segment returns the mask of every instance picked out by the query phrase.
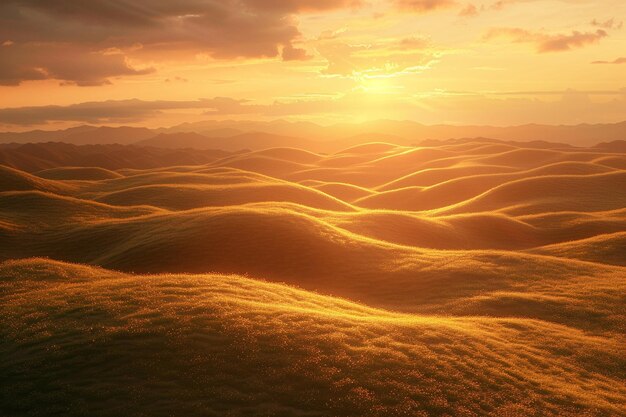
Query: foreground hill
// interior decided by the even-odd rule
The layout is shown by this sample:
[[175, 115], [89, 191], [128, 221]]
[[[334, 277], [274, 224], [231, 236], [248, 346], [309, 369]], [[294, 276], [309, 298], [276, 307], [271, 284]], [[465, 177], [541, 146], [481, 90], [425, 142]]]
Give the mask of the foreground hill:
[[287, 287], [235, 276], [211, 275], [176, 275], [136, 276], [37, 259], [0, 263], [0, 367], [3, 377], [0, 406], [4, 415], [62, 414], [69, 416], [147, 415], [266, 416], [332, 415], [337, 416], [503, 415], [522, 416], [540, 409], [543, 416], [617, 415], [625, 413], [626, 390], [622, 384], [626, 364], [618, 338], [590, 335], [574, 329], [537, 320], [403, 315]]

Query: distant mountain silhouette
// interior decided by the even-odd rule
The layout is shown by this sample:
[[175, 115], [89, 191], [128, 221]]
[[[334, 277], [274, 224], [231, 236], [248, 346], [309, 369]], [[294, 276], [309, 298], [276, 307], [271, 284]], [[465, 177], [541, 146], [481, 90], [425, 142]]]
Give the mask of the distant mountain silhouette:
[[[556, 126], [532, 124], [508, 127], [478, 126], [424, 125], [416, 122], [383, 120], [360, 123], [346, 123], [329, 126], [323, 126], [308, 122], [293, 122], [279, 120], [270, 122], [248, 121], [208, 121], [181, 124], [170, 128], [151, 129], [132, 127], [97, 127], [85, 125], [59, 131], [0, 132], [0, 143], [18, 143], [55, 141], [76, 144], [130, 144], [145, 141], [144, 145], [178, 148], [191, 147], [201, 149], [219, 148], [228, 150], [257, 149], [280, 146], [297, 147], [317, 151], [337, 151], [336, 146], [325, 146], [330, 142], [342, 141], [345, 146], [376, 141], [392, 142], [401, 145], [414, 145], [428, 141], [467, 138], [490, 138], [495, 140], [533, 142], [537, 148], [541, 142], [561, 142], [568, 145], [589, 147], [601, 142], [612, 142], [626, 139], [626, 122], [607, 124], [560, 125]], [[213, 140], [208, 142], [197, 136], [189, 136], [193, 133]]]
[[[507, 127], [481, 126], [425, 125], [411, 121], [380, 120], [361, 123], [345, 123], [328, 126], [322, 126], [309, 122], [292, 122], [278, 120], [271, 122], [237, 121], [206, 121], [181, 125], [170, 128], [171, 132], [195, 131], [200, 132], [208, 130], [232, 128], [249, 132], [255, 131], [302, 138], [319, 141], [325, 141], [358, 137], [362, 135], [366, 138], [362, 143], [381, 140], [406, 145], [417, 144], [424, 140], [438, 140], [473, 137], [482, 137], [508, 141], [536, 141], [561, 142], [576, 146], [591, 146], [604, 141], [623, 140], [626, 136], [626, 122], [610, 124], [552, 125], [531, 124]], [[391, 135], [401, 138], [402, 142], [385, 138]]]
[[18, 143], [41, 142], [64, 142], [78, 145], [91, 144], [130, 144], [154, 136], [154, 131], [146, 128], [128, 127], [97, 127], [86, 125], [63, 130], [53, 131], [45, 131], [39, 130], [28, 132], [13, 133], [9, 132], [0, 133], [0, 142], [14, 142]]
[[97, 167], [116, 170], [123, 168], [145, 169], [163, 166], [180, 165], [195, 165], [207, 163], [229, 155], [229, 152], [217, 150], [178, 150], [150, 147], [142, 147], [130, 145], [84, 145], [80, 146], [71, 144], [54, 142], [40, 143], [16, 144], [10, 146], [0, 147], [0, 164], [25, 171], [32, 172], [63, 166], [76, 167]]
[[176, 149], [192, 148], [199, 149], [219, 149], [231, 151], [243, 150], [244, 149], [257, 150], [278, 147], [297, 147], [319, 151], [323, 151], [333, 147], [326, 142], [309, 140], [298, 137], [284, 136], [276, 134], [261, 132], [251, 132], [238, 134], [228, 137], [210, 137], [193, 132], [181, 132], [177, 133], [162, 133], [154, 137], [137, 142], [139, 146], [151, 146]]
[[626, 153], [626, 140], [615, 140], [615, 141], [599, 143], [596, 147], [605, 151], [615, 152], [620, 153]]
[[182, 132], [178, 133], [162, 133], [144, 140], [137, 142], [137, 145], [142, 146], [153, 146], [162, 148], [179, 149], [187, 148], [204, 149], [209, 145], [211, 138], [194, 132]]

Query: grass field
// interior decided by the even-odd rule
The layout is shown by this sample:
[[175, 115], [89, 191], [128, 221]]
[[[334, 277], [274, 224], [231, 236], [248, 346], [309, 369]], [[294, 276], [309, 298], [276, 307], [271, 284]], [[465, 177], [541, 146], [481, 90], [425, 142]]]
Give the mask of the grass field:
[[0, 412], [9, 416], [479, 416], [626, 416], [626, 154], [595, 148], [568, 148], [542, 143], [541, 147], [475, 139], [416, 147], [371, 142], [328, 155], [287, 148], [218, 154], [199, 164], [152, 166], [159, 155], [150, 155], [150, 166], [127, 168], [68, 166], [51, 166], [40, 158], [25, 165], [45, 170], [0, 166]]

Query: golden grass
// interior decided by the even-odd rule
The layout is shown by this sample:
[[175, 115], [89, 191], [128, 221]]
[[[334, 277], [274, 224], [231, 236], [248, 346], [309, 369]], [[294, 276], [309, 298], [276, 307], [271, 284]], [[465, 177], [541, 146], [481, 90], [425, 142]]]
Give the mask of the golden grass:
[[537, 411], [546, 416], [616, 415], [625, 413], [623, 377], [626, 364], [620, 340], [532, 319], [471, 317], [457, 318], [392, 313], [288, 287], [230, 275], [179, 275], [133, 276], [104, 270], [35, 259], [1, 263], [0, 349], [4, 399], [14, 399], [5, 410], [18, 416], [43, 411], [68, 415], [110, 415], [119, 413], [153, 415], [260, 415], [283, 416], [316, 415], [395, 416], [462, 415], [527, 415]]
[[626, 155], [597, 149], [562, 148], [545, 143], [541, 149], [477, 139], [423, 147], [407, 147], [384, 143], [363, 144], [328, 156], [286, 147], [216, 156], [207, 164], [112, 170], [58, 167], [32, 174], [0, 166], [0, 347], [0, 415], [71, 415], [466, 416], [626, 416], [625, 361], [626, 307]]

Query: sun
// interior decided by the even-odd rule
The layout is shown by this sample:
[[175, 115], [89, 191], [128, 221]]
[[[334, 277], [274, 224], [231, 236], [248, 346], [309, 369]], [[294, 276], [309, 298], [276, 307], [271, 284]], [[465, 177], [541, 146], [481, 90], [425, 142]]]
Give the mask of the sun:
[[373, 95], [397, 95], [403, 88], [393, 76], [369, 76], [365, 75], [358, 78], [357, 81], [358, 85], [357, 89], [365, 93]]

